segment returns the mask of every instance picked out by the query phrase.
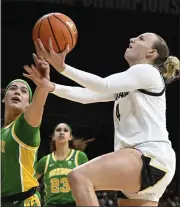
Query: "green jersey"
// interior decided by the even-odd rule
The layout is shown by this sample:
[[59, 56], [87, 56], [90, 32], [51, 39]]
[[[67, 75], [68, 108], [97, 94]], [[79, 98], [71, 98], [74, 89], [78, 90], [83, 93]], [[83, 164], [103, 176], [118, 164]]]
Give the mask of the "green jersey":
[[45, 205], [53, 205], [64, 204], [74, 202], [71, 191], [68, 181], [67, 175], [71, 172], [73, 168], [84, 163], [88, 161], [88, 159], [85, 153], [77, 150], [72, 149], [66, 159], [61, 161], [56, 159], [53, 153], [43, 157], [40, 160], [37, 164], [36, 170], [37, 174], [44, 174], [44, 178], [43, 179], [45, 187], [45, 195], [44, 202], [45, 200]]
[[16, 120], [9, 125], [1, 129], [1, 196], [8, 196], [27, 191], [28, 190], [39, 185], [37, 180], [35, 177], [35, 169], [34, 169], [36, 161], [37, 155], [36, 157], [38, 147], [40, 143], [40, 134], [39, 127], [33, 127], [28, 124], [25, 119], [22, 113]]

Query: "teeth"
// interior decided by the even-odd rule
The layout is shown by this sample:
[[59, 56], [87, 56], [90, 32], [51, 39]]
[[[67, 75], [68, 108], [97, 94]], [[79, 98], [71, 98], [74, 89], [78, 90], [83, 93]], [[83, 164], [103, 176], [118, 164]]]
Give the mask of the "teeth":
[[13, 100], [20, 101], [20, 99], [16, 98], [11, 99]]

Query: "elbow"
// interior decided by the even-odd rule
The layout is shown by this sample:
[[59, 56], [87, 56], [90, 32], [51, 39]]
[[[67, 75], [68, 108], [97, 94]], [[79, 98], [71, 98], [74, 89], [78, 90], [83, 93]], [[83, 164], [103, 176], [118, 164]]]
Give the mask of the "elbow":
[[90, 89], [94, 92], [100, 94], [105, 94], [110, 93], [110, 89], [108, 85], [104, 85], [103, 87], [95, 88], [94, 90]]
[[86, 98], [88, 99], [84, 98], [80, 98], [77, 102], [83, 104], [88, 104], [96, 102], [95, 100], [91, 98]]
[[83, 104], [83, 105], [93, 103], [91, 101], [87, 100], [81, 100], [80, 103]]

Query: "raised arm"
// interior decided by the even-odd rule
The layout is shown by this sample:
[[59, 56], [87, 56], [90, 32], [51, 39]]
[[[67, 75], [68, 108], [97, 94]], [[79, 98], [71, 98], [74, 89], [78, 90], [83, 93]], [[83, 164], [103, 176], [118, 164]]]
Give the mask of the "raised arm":
[[36, 44], [37, 51], [59, 72], [63, 75], [76, 82], [84, 87], [89, 89], [92, 91], [105, 94], [110, 93], [129, 92], [138, 89], [145, 89], [157, 87], [157, 78], [161, 78], [160, 77], [158, 70], [149, 64], [138, 64], [131, 67], [124, 72], [119, 73], [109, 76], [105, 78], [102, 78], [93, 74], [82, 71], [65, 64], [65, 58], [68, 52], [68, 47], [61, 53], [55, 53], [52, 46], [52, 41], [53, 40], [49, 39], [49, 51], [46, 50], [40, 40], [37, 41]]
[[67, 64], [65, 68], [61, 74], [67, 77], [81, 85], [95, 92], [100, 93], [110, 93], [127, 92], [139, 89], [147, 89], [155, 86], [157, 78], [157, 77], [161, 78], [160, 77], [158, 70], [152, 66], [148, 64], [139, 64], [134, 66], [133, 66], [124, 72], [119, 73], [111, 75], [105, 78], [102, 78], [98, 76], [76, 69], [68, 65]]
[[[46, 78], [42, 77], [41, 76], [42, 83], [37, 86], [31, 103], [27, 109], [24, 114], [24, 117], [27, 122], [30, 126], [35, 127], [39, 126], [41, 124], [44, 108], [45, 103], [48, 95], [49, 93], [49, 89], [43, 85], [43, 80]], [[35, 82], [36, 84], [36, 80], [34, 78], [33, 80], [35, 73], [35, 67], [32, 65], [31, 67], [27, 66], [24, 66], [24, 69], [30, 74], [24, 74], [24, 76], [29, 78]], [[33, 56], [36, 66], [37, 67], [41, 67], [42, 61], [40, 65], [39, 66], [38, 60], [36, 55]], [[46, 70], [46, 74], [42, 74], [47, 78], [49, 78], [49, 74], [48, 70]], [[38, 74], [39, 76], [41, 75], [39, 74]]]

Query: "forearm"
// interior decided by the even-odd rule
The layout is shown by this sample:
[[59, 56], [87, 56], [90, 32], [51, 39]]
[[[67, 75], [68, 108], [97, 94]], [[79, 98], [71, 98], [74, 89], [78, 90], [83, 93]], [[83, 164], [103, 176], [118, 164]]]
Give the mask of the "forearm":
[[49, 92], [48, 91], [46, 88], [41, 88], [37, 87], [33, 96], [33, 99], [31, 103], [27, 109], [24, 114], [24, 116], [28, 124], [34, 127], [36, 127], [40, 125], [41, 124], [44, 108], [45, 103]]
[[76, 102], [84, 104], [99, 102], [104, 102], [113, 101], [115, 96], [113, 95], [115, 94], [102, 94], [96, 93], [86, 88], [78, 87], [73, 87], [56, 84], [55, 85], [55, 89], [52, 93], [57, 96], [63, 98]]

